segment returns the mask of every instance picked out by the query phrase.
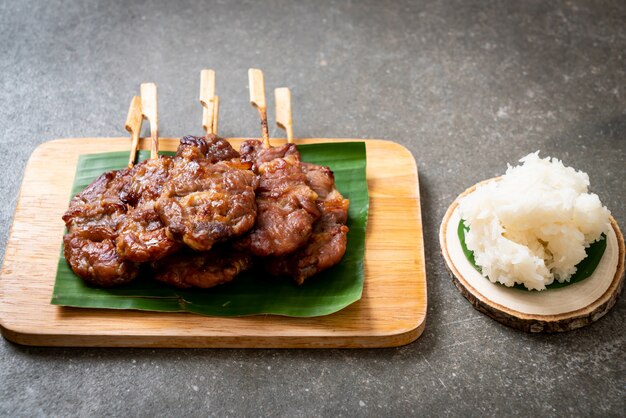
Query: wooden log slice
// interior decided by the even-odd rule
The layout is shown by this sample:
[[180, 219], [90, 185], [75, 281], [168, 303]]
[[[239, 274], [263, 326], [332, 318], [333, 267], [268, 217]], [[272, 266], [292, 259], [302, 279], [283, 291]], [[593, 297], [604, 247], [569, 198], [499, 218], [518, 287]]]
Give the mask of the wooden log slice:
[[508, 326], [528, 332], [563, 332], [586, 326], [604, 316], [614, 305], [623, 287], [625, 254], [624, 238], [615, 219], [611, 217], [611, 228], [607, 234], [607, 246], [601, 261], [591, 276], [579, 282], [560, 288], [538, 291], [531, 291], [516, 289], [493, 283], [479, 273], [467, 259], [463, 252], [457, 231], [460, 218], [458, 207], [459, 200], [475, 190], [476, 184], [457, 197], [445, 214], [440, 229], [440, 242], [442, 253], [455, 285], [463, 295], [479, 311]]

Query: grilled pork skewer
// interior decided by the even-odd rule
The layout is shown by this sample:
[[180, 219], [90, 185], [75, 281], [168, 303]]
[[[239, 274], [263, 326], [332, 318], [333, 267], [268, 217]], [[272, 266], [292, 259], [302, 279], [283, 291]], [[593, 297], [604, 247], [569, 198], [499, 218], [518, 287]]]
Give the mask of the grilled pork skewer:
[[[155, 279], [162, 282], [181, 288], [197, 287], [208, 288], [231, 281], [240, 273], [250, 268], [252, 264], [252, 257], [249, 252], [236, 250], [229, 243], [214, 247], [209, 251], [198, 252], [186, 249], [152, 264]], [[227, 142], [217, 137], [217, 123], [219, 108], [219, 99], [215, 95], [212, 100], [212, 107], [213, 115], [207, 116], [208, 108], [204, 104], [210, 101], [210, 93], [215, 91], [214, 86], [210, 86], [211, 82], [201, 82], [200, 100], [203, 107], [203, 126], [207, 132], [207, 140], [214, 137], [216, 142], [220, 141]], [[226, 145], [222, 143], [222, 147], [215, 147], [211, 150], [206, 150], [207, 158], [211, 160], [231, 159], [233, 153], [238, 154], [231, 147], [232, 153], [225, 153]], [[208, 125], [209, 120], [213, 123]], [[213, 75], [212, 80], [216, 80]]]
[[[181, 139], [181, 144], [173, 161], [168, 182], [157, 202], [158, 213], [167, 227], [168, 236], [176, 241], [181, 242], [198, 251], [209, 251], [213, 245], [243, 234], [253, 227], [256, 217], [255, 190], [257, 186], [256, 176], [250, 171], [250, 164], [238, 160], [239, 155], [228, 142], [216, 136], [213, 132], [213, 122], [216, 118], [215, 114], [208, 115], [204, 114], [203, 123], [208, 132], [205, 138], [188, 136]], [[201, 74], [201, 88], [200, 99], [203, 107], [215, 113], [215, 76], [212, 70], [204, 70]]]
[[172, 157], [158, 156], [158, 126], [157, 91], [155, 83], [143, 83], [141, 87], [141, 101], [142, 115], [150, 121], [151, 145], [151, 158], [136, 165], [129, 171], [130, 181], [120, 194], [120, 198], [128, 207], [128, 211], [125, 217], [120, 222], [116, 239], [116, 250], [121, 257], [132, 262], [141, 263], [160, 259], [180, 249], [180, 244], [170, 238], [156, 210], [155, 203], [169, 177], [169, 171], [172, 164]]
[[[191, 170], [196, 177], [196, 186], [205, 187], [208, 180], [210, 186], [217, 186], [225, 203], [225, 210], [240, 210], [249, 220], [249, 228], [254, 224], [255, 213], [231, 202], [247, 195], [248, 205], [254, 206], [254, 188], [250, 184], [256, 185], [256, 178], [249, 170], [250, 164], [244, 164], [245, 170], [235, 164], [212, 165], [207, 155], [211, 153], [213, 159], [229, 159], [238, 155], [228, 143], [215, 137], [210, 139], [188, 137], [182, 139], [175, 158], [162, 156], [144, 161], [132, 167], [103, 174], [73, 200], [64, 218], [69, 232], [66, 236], [66, 257], [75, 272], [89, 282], [102, 286], [110, 286], [129, 282], [137, 275], [139, 263], [157, 260], [176, 251], [182, 245], [169, 235], [170, 225], [164, 224], [157, 209], [157, 198], [163, 197], [163, 185], [180, 182], [187, 184], [185, 174], [179, 170]], [[151, 136], [157, 140], [152, 147], [152, 157], [158, 149], [156, 89], [144, 86], [143, 111], [151, 121]], [[233, 226], [222, 223], [217, 227], [219, 234]], [[231, 189], [224, 187], [226, 183], [236, 186]], [[194, 204], [188, 202], [183, 207], [187, 209]], [[238, 195], [235, 199], [230, 197], [231, 192]], [[133, 113], [133, 120], [142, 118]], [[236, 212], [228, 221], [238, 217]], [[202, 168], [201, 173], [197, 172], [196, 167]], [[224, 209], [221, 204], [217, 211]], [[245, 190], [238, 189], [242, 184]], [[145, 112], [146, 108], [153, 111]], [[193, 160], [197, 156], [199, 161]]]
[[[162, 282], [181, 288], [197, 287], [208, 288], [231, 281], [240, 273], [250, 268], [252, 264], [252, 257], [248, 252], [235, 250], [228, 243], [219, 247], [215, 247], [208, 251], [198, 252], [187, 249], [152, 264], [155, 279]], [[207, 132], [207, 137], [216, 135], [217, 123], [217, 114], [219, 107], [219, 100], [214, 99], [212, 131]], [[220, 153], [211, 155], [210, 159], [220, 159]], [[203, 122], [207, 120], [206, 115], [208, 109], [204, 108]]]
[[[349, 201], [340, 194], [335, 187], [333, 172], [328, 167], [302, 162], [301, 168], [307, 179], [307, 184], [319, 195], [316, 204], [322, 216], [314, 223], [312, 233], [306, 244], [295, 252], [279, 257], [270, 257], [264, 260], [264, 266], [273, 276], [289, 275], [299, 284], [303, 284], [307, 278], [338, 263], [342, 258], [346, 250], [348, 226], [346, 226]], [[289, 88], [275, 89], [276, 107], [276, 121], [278, 126], [286, 131], [289, 143], [293, 143], [293, 134]]]
[[277, 276], [286, 275], [293, 277], [297, 284], [302, 284], [309, 277], [338, 263], [342, 258], [346, 250], [348, 227], [346, 226], [349, 203], [335, 188], [333, 172], [327, 167], [303, 163], [303, 170], [307, 177], [308, 183], [318, 195], [317, 206], [322, 216], [314, 223], [312, 232], [306, 244], [294, 252], [280, 257], [270, 257], [265, 260], [265, 268], [272, 274]]
[[287, 254], [294, 251], [306, 243], [312, 231], [312, 224], [321, 215], [315, 203], [317, 195], [306, 183], [306, 177], [301, 170], [300, 156], [294, 144], [288, 144], [278, 147], [271, 147], [267, 138], [267, 122], [262, 71], [251, 69], [249, 73], [251, 103], [260, 111], [263, 142], [256, 140], [245, 141], [241, 146], [242, 160], [253, 163], [253, 169], [259, 176], [259, 187], [257, 191], [257, 221], [254, 229], [242, 243], [256, 256], [277, 256]]
[[141, 101], [136, 95], [131, 102], [125, 127], [131, 134], [131, 147], [128, 168], [108, 172], [101, 175], [71, 200], [69, 207], [63, 216], [67, 231], [64, 237], [64, 255], [73, 271], [87, 282], [98, 286], [107, 287], [127, 283], [135, 278], [139, 270], [139, 264], [122, 259], [117, 252], [115, 242], [118, 236], [118, 230], [127, 213], [127, 205], [119, 198], [122, 191], [128, 187], [131, 177], [130, 173], [134, 159], [142, 120]]
[[[224, 140], [211, 134], [204, 138], [190, 136], [182, 138], [175, 157], [162, 156], [145, 161], [134, 167], [130, 184], [122, 199], [132, 208], [122, 223], [117, 241], [117, 251], [122, 257], [135, 262], [149, 262], [156, 261], [177, 251], [184, 243], [197, 250], [209, 250], [213, 244], [243, 233], [252, 227], [256, 216], [254, 199], [255, 177], [249, 170], [249, 165], [234, 161], [228, 164], [219, 162], [238, 157], [238, 153]], [[215, 92], [213, 71], [203, 71], [201, 98], [205, 99], [204, 103], [214, 104], [214, 98], [209, 96]], [[155, 87], [145, 83], [141, 90], [148, 93], [142, 100], [147, 108], [152, 110], [148, 115], [150, 121], [157, 121]], [[159, 127], [152, 122], [155, 131]]]

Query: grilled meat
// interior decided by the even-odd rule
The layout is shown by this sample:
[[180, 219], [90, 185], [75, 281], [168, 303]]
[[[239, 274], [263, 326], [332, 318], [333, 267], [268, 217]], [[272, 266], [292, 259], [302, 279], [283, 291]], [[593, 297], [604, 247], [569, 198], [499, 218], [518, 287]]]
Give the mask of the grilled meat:
[[[243, 234], [253, 227], [256, 217], [255, 190], [257, 186], [257, 180], [248, 163], [243, 163], [237, 160], [210, 162], [225, 156], [236, 156], [236, 151], [231, 152], [215, 141], [208, 144], [201, 138], [186, 137], [186, 143], [197, 143], [193, 146], [183, 145], [183, 151], [179, 150], [180, 155], [193, 155], [193, 159], [175, 158], [170, 169], [170, 177], [155, 205], [161, 219], [165, 223], [169, 237], [179, 242], [183, 242], [197, 251], [208, 251], [214, 244]], [[213, 148], [218, 150], [218, 156], [204, 154], [206, 158], [197, 158], [205, 151], [210, 153]]]
[[259, 171], [259, 167], [264, 163], [270, 162], [278, 158], [293, 157], [293, 161], [300, 161], [300, 155], [295, 144], [291, 143], [284, 144], [276, 147], [265, 148], [262, 142], [258, 140], [247, 140], [242, 143], [240, 147], [241, 160], [252, 163], [252, 168], [257, 174]]
[[69, 208], [63, 216], [68, 233], [64, 237], [64, 255], [73, 271], [87, 282], [104, 287], [112, 286], [129, 282], [135, 278], [139, 269], [138, 264], [121, 258], [115, 250], [115, 241], [117, 237], [120, 223], [124, 221], [127, 211], [127, 206], [120, 198], [121, 191], [128, 187], [130, 179], [129, 169], [106, 172], [97, 178], [88, 186], [71, 200]]
[[156, 200], [160, 195], [169, 176], [169, 172], [173, 159], [164, 155], [156, 159], [146, 160], [134, 166], [130, 172], [130, 181], [127, 188], [121, 192], [121, 197], [129, 206], [129, 211], [121, 223], [116, 241], [117, 252], [123, 258], [136, 262], [143, 262], [154, 261], [173, 253], [180, 248], [180, 244], [172, 239], [167, 235], [165, 226], [161, 220], [156, 210], [155, 205]]
[[[180, 249], [182, 244], [173, 239], [157, 210], [157, 199], [162, 196], [164, 186], [170, 182], [170, 170], [174, 167], [174, 175], [178, 174], [182, 167], [199, 165], [208, 166], [210, 162], [237, 157], [238, 153], [224, 140], [215, 136], [205, 138], [187, 137], [181, 141], [176, 157], [161, 157], [144, 161], [129, 169], [108, 172], [99, 177], [73, 199], [67, 212], [63, 217], [68, 231], [64, 238], [66, 259], [75, 273], [87, 281], [102, 286], [111, 286], [129, 282], [137, 275], [140, 263], [158, 260]], [[233, 212], [228, 197], [223, 193], [223, 204], [216, 213]], [[216, 176], [225, 171], [235, 171], [240, 168], [219, 167], [210, 171]], [[248, 215], [250, 228], [254, 221], [254, 210]], [[236, 183], [230, 176], [223, 180]], [[194, 201], [197, 207], [199, 200], [197, 194]], [[254, 196], [254, 191], [247, 191], [248, 195]], [[234, 206], [241, 208], [241, 204], [235, 202]], [[254, 206], [254, 197], [248, 197], [252, 202]], [[248, 177], [255, 178], [250, 171]]]
[[349, 202], [335, 189], [334, 175], [328, 167], [307, 163], [301, 163], [301, 167], [306, 176], [308, 185], [318, 194], [317, 206], [322, 216], [315, 222], [311, 236], [304, 246], [296, 251], [281, 257], [268, 257], [263, 264], [270, 273], [277, 276], [286, 275], [293, 277], [297, 284], [302, 284], [309, 277], [338, 263], [342, 258], [346, 250], [348, 229], [346, 225]]
[[253, 254], [259, 256], [280, 256], [294, 251], [306, 243], [311, 234], [313, 222], [321, 215], [316, 205], [317, 194], [307, 185], [305, 176], [301, 169], [300, 157], [293, 143], [282, 147], [263, 149], [260, 140], [248, 140], [241, 145], [242, 161], [254, 161], [253, 165], [259, 175], [259, 185], [256, 198], [257, 208], [257, 220], [254, 229], [242, 242], [243, 246], [250, 249]]
[[239, 157], [239, 153], [224, 139], [212, 134], [205, 137], [187, 136], [181, 138], [179, 146], [177, 150], [176, 157], [189, 161], [206, 159], [210, 163], [216, 163], [220, 161], [225, 161], [235, 159]]
[[191, 287], [208, 288], [231, 281], [240, 273], [250, 268], [252, 261], [252, 257], [250, 253], [233, 249], [228, 246], [218, 248], [217, 246], [206, 252], [197, 252], [190, 250], [184, 250], [152, 264], [155, 279], [179, 288], [187, 288]]
[[150, 262], [155, 279], [180, 288], [198, 287], [209, 288], [232, 280], [235, 276], [251, 267], [254, 256], [264, 257], [262, 264], [272, 275], [290, 275], [301, 285], [308, 277], [339, 262], [345, 252], [348, 230], [346, 226], [348, 202], [335, 188], [333, 173], [329, 168], [302, 162], [296, 146], [291, 144], [265, 149], [260, 140], [245, 141], [241, 147], [241, 158], [228, 142], [214, 135], [203, 137], [189, 136], [182, 138], [175, 156], [147, 160], [132, 167], [102, 174], [72, 200], [64, 218], [68, 232], [64, 237], [65, 256], [73, 271], [87, 282], [104, 287], [128, 283], [136, 277], [141, 263]]
[[[187, 249], [157, 262], [151, 264], [156, 280], [181, 288], [197, 287], [208, 288], [231, 281], [240, 273], [250, 268], [252, 264], [252, 257], [249, 252], [235, 249], [229, 245], [212, 247], [210, 251], [194, 251]], [[237, 159], [239, 155], [228, 142], [218, 137], [211, 135], [204, 139], [190, 136], [183, 138], [177, 152], [177, 156], [189, 159], [199, 160], [203, 159], [213, 165], [221, 161], [231, 160], [227, 165], [236, 166], [248, 171], [250, 163], [237, 164]], [[256, 178], [253, 185], [256, 189]], [[227, 195], [222, 199], [229, 199]]]

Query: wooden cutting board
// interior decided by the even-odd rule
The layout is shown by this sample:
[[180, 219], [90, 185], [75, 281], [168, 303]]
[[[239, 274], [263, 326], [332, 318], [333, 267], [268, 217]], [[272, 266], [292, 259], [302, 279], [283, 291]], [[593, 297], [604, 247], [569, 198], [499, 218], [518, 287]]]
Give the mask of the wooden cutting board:
[[[164, 347], [275, 347], [279, 348], [386, 347], [407, 344], [418, 338], [424, 329], [427, 307], [425, 266], [418, 177], [415, 160], [407, 149], [394, 142], [378, 140], [365, 140], [367, 151], [367, 180], [370, 197], [369, 223], [366, 236], [365, 277], [362, 299], [335, 314], [311, 318], [297, 318], [268, 315], [240, 317], [208, 317], [193, 314], [61, 307], [50, 304], [64, 227], [61, 217], [67, 207], [78, 158], [82, 154], [128, 150], [128, 138], [75, 138], [56, 140], [42, 144], [32, 154], [26, 168], [0, 275], [0, 329], [4, 337], [19, 344], [50, 346]], [[160, 139], [161, 150], [175, 150], [179, 139]], [[298, 139], [297, 144], [351, 140], [339, 139]], [[149, 149], [149, 142], [143, 138], [139, 148]], [[243, 139], [228, 139], [237, 148]], [[278, 144], [285, 140], [275, 139], [271, 143]]]

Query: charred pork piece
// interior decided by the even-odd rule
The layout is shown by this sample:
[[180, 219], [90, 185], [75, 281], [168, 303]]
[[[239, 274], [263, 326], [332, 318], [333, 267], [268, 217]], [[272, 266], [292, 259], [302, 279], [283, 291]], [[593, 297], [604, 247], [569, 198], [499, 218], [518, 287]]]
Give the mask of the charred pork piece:
[[213, 134], [209, 134], [204, 138], [207, 145], [206, 159], [212, 163], [216, 163], [220, 161], [237, 160], [239, 159], [240, 155], [232, 146], [229, 142], [224, 139]]
[[239, 158], [239, 153], [224, 139], [213, 134], [209, 134], [205, 137], [187, 136], [181, 138], [179, 146], [177, 150], [176, 157], [188, 160], [194, 160], [205, 159], [210, 163], [216, 163], [220, 161], [225, 161]]
[[242, 143], [240, 147], [241, 160], [252, 163], [252, 170], [258, 173], [260, 165], [271, 161], [277, 158], [293, 157], [294, 160], [300, 161], [300, 155], [295, 144], [289, 143], [275, 147], [265, 148], [262, 142], [258, 140], [247, 140]]
[[127, 213], [127, 206], [120, 198], [121, 191], [128, 187], [130, 179], [130, 168], [102, 174], [71, 200], [69, 208], [63, 216], [68, 233], [64, 237], [64, 255], [73, 271], [87, 282], [104, 287], [112, 286], [130, 282], [135, 278], [139, 270], [139, 264], [122, 259], [115, 250], [115, 241], [118, 235], [119, 226], [124, 220]]
[[[218, 138], [211, 138], [185, 137], [178, 151], [179, 158], [173, 158], [169, 173], [169, 179], [155, 205], [161, 219], [167, 228], [168, 236], [177, 242], [183, 242], [193, 249], [199, 251], [209, 251], [214, 244], [243, 234], [253, 227], [256, 217], [255, 189], [258, 183], [256, 176], [250, 169], [251, 164], [242, 162], [235, 158], [230, 161], [219, 161], [212, 163], [215, 159], [236, 156], [236, 151], [231, 152], [223, 145], [228, 143]], [[219, 157], [208, 153], [218, 150]]]
[[265, 267], [272, 274], [277, 276], [286, 275], [293, 277], [297, 284], [302, 284], [309, 277], [338, 263], [342, 258], [346, 250], [348, 229], [346, 225], [349, 202], [335, 189], [334, 175], [328, 167], [307, 163], [301, 163], [301, 167], [306, 176], [308, 184], [318, 195], [317, 206], [322, 214], [313, 226], [313, 231], [306, 244], [295, 252], [281, 257], [271, 257], [265, 260]]
[[[215, 93], [215, 76], [213, 70], [203, 70], [201, 74], [201, 84], [200, 99], [203, 106], [203, 123], [208, 135], [204, 138], [188, 136], [181, 139], [176, 156], [178, 162], [175, 176], [188, 177], [196, 182], [189, 191], [175, 188], [169, 191], [170, 195], [161, 202], [163, 213], [174, 216], [167, 217], [172, 232], [195, 243], [198, 237], [194, 230], [190, 230], [186, 224], [186, 220], [201, 219], [202, 213], [208, 216], [209, 222], [200, 226], [206, 230], [210, 228], [219, 233], [207, 233], [202, 237], [202, 242], [221, 236], [220, 230], [226, 231], [229, 223], [234, 218], [226, 216], [211, 216], [209, 207], [196, 218], [190, 209], [199, 210], [190, 206], [196, 198], [187, 199], [174, 197], [177, 189], [185, 196], [198, 192], [205, 192], [207, 184], [202, 184], [193, 173], [194, 166], [191, 162], [196, 162], [198, 169], [211, 171], [207, 165], [230, 160], [232, 170], [241, 165], [238, 154], [228, 142], [216, 135], [219, 100]], [[197, 287], [208, 288], [230, 281], [242, 271], [248, 269], [251, 264], [252, 258], [248, 252], [242, 252], [232, 249], [230, 244], [213, 246], [210, 251], [197, 252], [187, 249], [159, 261], [151, 263], [156, 280], [181, 288]], [[255, 212], [254, 198], [255, 178], [248, 179], [246, 174], [232, 177], [239, 190], [242, 184], [250, 180], [251, 198], [249, 204]], [[212, 181], [217, 187], [208, 187], [218, 199], [215, 203], [217, 208], [227, 203], [229, 196], [221, 191], [222, 186], [218, 182]], [[244, 170], [249, 171], [250, 164], [245, 164]], [[179, 161], [187, 160], [188, 166]], [[240, 206], [246, 206], [245, 202], [240, 202]], [[244, 186], [244, 191], [250, 191]], [[231, 211], [225, 210], [227, 215]]]
[[109, 287], [128, 283], [136, 277], [139, 271], [139, 265], [121, 258], [116, 252], [114, 236], [93, 234], [89, 230], [65, 234], [64, 239], [64, 255], [73, 271], [85, 281], [101, 287]]
[[131, 169], [129, 186], [122, 192], [121, 197], [130, 207], [126, 216], [121, 222], [118, 236], [116, 240], [117, 253], [124, 258], [136, 262], [142, 262], [155, 261], [175, 252], [180, 248], [180, 244], [168, 237], [165, 226], [162, 222], [155, 208], [155, 203], [169, 177], [169, 169], [172, 164], [172, 158], [164, 156], [158, 158], [146, 160], [136, 165]]
[[307, 184], [305, 175], [302, 171], [299, 154], [293, 144], [274, 148], [262, 148], [262, 142], [255, 140], [250, 140], [243, 143], [241, 147], [242, 160], [253, 162], [259, 177], [259, 185], [256, 198], [257, 208], [257, 219], [255, 227], [249, 235], [242, 241], [242, 245], [250, 249], [253, 254], [259, 256], [279, 256], [291, 253], [306, 243], [311, 234], [313, 222], [320, 217], [320, 212], [316, 205], [317, 194]]
[[[226, 244], [212, 247], [210, 251], [195, 251], [187, 249], [152, 264], [155, 279], [179, 288], [188, 288], [192, 287], [209, 288], [231, 281], [240, 273], [250, 268], [253, 259], [249, 252], [237, 250]], [[183, 138], [177, 152], [177, 157], [189, 160], [203, 160], [213, 164], [223, 161], [230, 160], [231, 165], [237, 165], [239, 155], [226, 140], [209, 133], [206, 138], [201, 138], [190, 136]], [[245, 169], [249, 171], [250, 163], [244, 163]], [[254, 185], [256, 189], [256, 180]]]
[[188, 288], [192, 287], [209, 288], [231, 281], [240, 273], [250, 268], [252, 261], [251, 253], [234, 250], [228, 246], [218, 248], [217, 246], [207, 252], [197, 252], [187, 249], [152, 264], [155, 279], [179, 288]]

